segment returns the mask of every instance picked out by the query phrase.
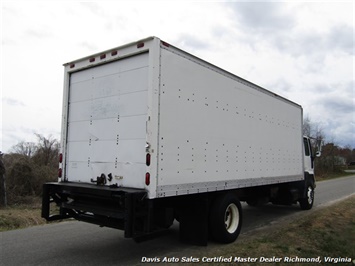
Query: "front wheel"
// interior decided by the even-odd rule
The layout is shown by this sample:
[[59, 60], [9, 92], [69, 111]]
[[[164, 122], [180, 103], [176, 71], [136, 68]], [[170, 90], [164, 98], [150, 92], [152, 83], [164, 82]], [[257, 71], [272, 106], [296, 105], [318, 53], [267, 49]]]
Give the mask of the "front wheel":
[[300, 205], [301, 209], [306, 210], [308, 210], [312, 208], [313, 207], [314, 199], [314, 189], [312, 185], [308, 184], [306, 190], [306, 197], [299, 200]]
[[231, 193], [221, 195], [215, 199], [210, 208], [210, 221], [209, 225], [212, 238], [217, 241], [223, 243], [229, 243], [234, 242], [237, 238], [240, 232], [242, 223], [242, 210], [241, 205], [237, 197]]

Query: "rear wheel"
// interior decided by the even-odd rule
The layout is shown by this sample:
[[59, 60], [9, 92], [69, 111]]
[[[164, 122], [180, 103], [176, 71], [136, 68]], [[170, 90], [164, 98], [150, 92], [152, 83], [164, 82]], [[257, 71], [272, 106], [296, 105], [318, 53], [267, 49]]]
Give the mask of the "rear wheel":
[[210, 210], [210, 221], [209, 225], [212, 238], [217, 241], [223, 243], [229, 243], [234, 242], [237, 238], [240, 232], [242, 223], [242, 211], [240, 202], [234, 194], [228, 193], [229, 194], [222, 195], [216, 198], [212, 204]]
[[306, 188], [306, 197], [299, 200], [300, 205], [301, 209], [306, 210], [308, 210], [312, 208], [313, 207], [314, 199], [314, 189], [312, 185], [310, 184], [308, 184]]

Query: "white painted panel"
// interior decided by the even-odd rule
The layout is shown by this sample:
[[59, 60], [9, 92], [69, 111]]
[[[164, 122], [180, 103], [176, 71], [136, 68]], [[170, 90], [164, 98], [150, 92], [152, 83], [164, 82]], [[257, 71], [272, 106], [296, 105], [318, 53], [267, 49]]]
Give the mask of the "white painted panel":
[[67, 144], [67, 162], [85, 162], [87, 163], [90, 156], [90, 147], [88, 144], [88, 142], [78, 141], [72, 141]]
[[89, 182], [104, 173], [105, 175], [112, 174], [114, 178], [110, 184], [117, 184], [121, 186], [143, 188], [146, 170], [145, 161], [146, 128], [148, 104], [148, 53], [138, 55], [73, 73], [70, 78], [69, 98], [67, 147], [66, 166], [65, 178], [70, 181]]
[[70, 140], [71, 142], [86, 141], [88, 140], [90, 135], [89, 130], [90, 124], [86, 121], [72, 121], [74, 122], [70, 122], [70, 126], [68, 129], [68, 135], [70, 136]]
[[120, 139], [145, 139], [146, 135], [146, 122], [147, 118], [146, 115], [138, 115], [136, 116], [132, 116], [120, 117], [120, 121], [119, 136]]
[[119, 95], [115, 95], [115, 96], [100, 98], [94, 98], [91, 102], [91, 108], [90, 106], [91, 116], [92, 120], [98, 120], [110, 118], [118, 118], [118, 117], [120, 113], [120, 102]]
[[69, 108], [71, 112], [69, 113], [68, 122], [87, 121], [89, 121], [91, 116], [91, 106], [92, 106], [90, 101], [79, 101], [81, 102], [76, 102], [70, 103], [70, 104]]
[[144, 67], [140, 68], [136, 68], [132, 70], [126, 71], [120, 74], [120, 82], [125, 85], [121, 90], [121, 94], [129, 93], [139, 91], [141, 91], [142, 86], [143, 88], [148, 84], [143, 84], [146, 82], [142, 79], [138, 79], [135, 77], [140, 76], [148, 76], [148, 69], [147, 67]]
[[146, 89], [145, 91], [141, 91], [130, 93], [122, 94], [120, 97], [119, 104], [120, 112], [120, 116], [124, 117], [125, 116], [139, 115], [146, 114], [147, 112], [147, 99], [148, 95]]
[[[67, 165], [67, 170], [70, 174], [70, 181], [75, 182], [83, 182], [83, 177], [88, 177], [92, 174], [89, 172], [91, 172], [87, 162], [74, 161], [70, 161]], [[87, 180], [84, 181], [87, 182]]]
[[[265, 183], [290, 181], [283, 177], [291, 176], [296, 180], [303, 177], [302, 160], [302, 109], [298, 106], [248, 83], [244, 81], [239, 81], [231, 75], [203, 62], [197, 60], [185, 54], [181, 56], [162, 48], [161, 65], [160, 131], [158, 188], [163, 191], [163, 187], [174, 186], [179, 191], [179, 186], [189, 184], [190, 188], [202, 188], [207, 183], [228, 188], [225, 182], [240, 180], [255, 180], [255, 184], [261, 179]], [[237, 182], [231, 182], [237, 186]]]
[[88, 101], [92, 98], [93, 81], [90, 79], [74, 83], [72, 81], [70, 91], [71, 103], [74, 103], [82, 101]]

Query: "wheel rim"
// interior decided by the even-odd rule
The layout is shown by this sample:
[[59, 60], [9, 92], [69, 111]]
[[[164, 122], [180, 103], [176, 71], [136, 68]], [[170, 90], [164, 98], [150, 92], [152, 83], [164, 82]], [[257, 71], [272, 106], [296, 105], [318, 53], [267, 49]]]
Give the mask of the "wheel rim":
[[314, 196], [314, 192], [311, 186], [309, 186], [307, 190], [307, 199], [309, 204], [312, 204], [313, 202]]
[[229, 233], [233, 233], [237, 230], [239, 223], [239, 212], [237, 206], [233, 203], [231, 203], [227, 208], [225, 214], [225, 225], [226, 229]]

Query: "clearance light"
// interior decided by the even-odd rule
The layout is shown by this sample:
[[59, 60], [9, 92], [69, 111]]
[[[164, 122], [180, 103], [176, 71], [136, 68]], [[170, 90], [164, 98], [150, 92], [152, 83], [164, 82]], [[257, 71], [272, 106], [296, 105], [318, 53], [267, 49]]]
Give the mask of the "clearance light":
[[101, 60], [106, 58], [106, 54], [102, 54], [101, 56], [100, 54], [100, 58]]
[[145, 176], [145, 183], [148, 187], [150, 183], [150, 174], [148, 171]]
[[75, 66], [74, 62], [73, 64], [70, 64], [70, 68], [74, 68]]
[[141, 48], [144, 47], [144, 43], [138, 43], [137, 46], [137, 48]]
[[90, 57], [89, 62], [95, 62], [95, 58], [91, 58]]
[[163, 41], [161, 42], [164, 46], [169, 47], [170, 47], [170, 44]]
[[112, 51], [111, 54], [111, 56], [114, 56], [118, 54], [118, 52], [116, 51]]
[[150, 166], [151, 158], [151, 156], [148, 152], [146, 155], [146, 165], [149, 166]]

